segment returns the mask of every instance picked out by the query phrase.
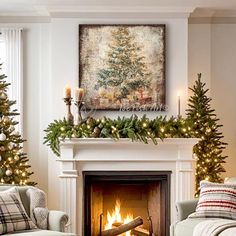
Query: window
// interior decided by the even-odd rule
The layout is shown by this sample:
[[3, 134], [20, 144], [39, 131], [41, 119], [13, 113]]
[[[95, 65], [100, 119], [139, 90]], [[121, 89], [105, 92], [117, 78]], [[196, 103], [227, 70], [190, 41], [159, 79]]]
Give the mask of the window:
[[6, 74], [6, 47], [5, 42], [3, 38], [2, 34], [0, 34], [0, 64], [2, 64], [1, 67], [1, 71], [0, 73], [2, 74]]
[[16, 28], [1, 28], [0, 31], [1, 32], [0, 37], [0, 62], [2, 65], [1, 74], [5, 74], [7, 77], [7, 81], [11, 84], [8, 88], [8, 95], [10, 100], [15, 100], [16, 104], [11, 108], [16, 110], [21, 114], [14, 118], [19, 123], [16, 127], [17, 130], [22, 133], [23, 121], [22, 117], [23, 93], [22, 88], [23, 83], [22, 68], [22, 37], [21, 33], [22, 29]]

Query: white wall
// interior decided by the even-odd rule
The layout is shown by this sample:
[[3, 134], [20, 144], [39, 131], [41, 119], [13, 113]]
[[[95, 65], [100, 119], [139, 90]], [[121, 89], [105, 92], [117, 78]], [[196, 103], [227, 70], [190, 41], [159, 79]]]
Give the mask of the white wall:
[[193, 84], [195, 80], [194, 74], [201, 72], [203, 73], [203, 80], [207, 83], [207, 87], [210, 88], [210, 94], [212, 98], [212, 107], [216, 110], [216, 114], [220, 119], [219, 123], [223, 124], [222, 132], [225, 137], [224, 140], [229, 144], [224, 153], [229, 156], [225, 165], [226, 171], [223, 175], [224, 177], [235, 176], [236, 174], [236, 126], [235, 122], [236, 112], [235, 106], [236, 96], [235, 90], [236, 86], [236, 81], [235, 77], [236, 71], [236, 24], [189, 24], [189, 85]]
[[[41, 188], [48, 192], [50, 208], [59, 208], [58, 195], [59, 194], [58, 183], [59, 167], [60, 163], [56, 161], [57, 158], [51, 153], [43, 143], [44, 130], [50, 122], [56, 119], [63, 118], [65, 111], [65, 106], [62, 100], [63, 88], [67, 82], [73, 87], [78, 86], [78, 25], [82, 23], [148, 23], [166, 24], [166, 92], [167, 104], [169, 108], [167, 112], [152, 112], [148, 113], [150, 117], [154, 117], [158, 115], [177, 115], [177, 91], [181, 90], [181, 112], [183, 115], [186, 103], [188, 62], [188, 26], [187, 19], [138, 19], [124, 19], [120, 20], [116, 19], [71, 19], [65, 18], [63, 19], [52, 19], [52, 23], [18, 24], [0, 24], [0, 26], [15, 26], [24, 28], [24, 137], [28, 140], [25, 147], [30, 159], [30, 163], [34, 172], [33, 180], [36, 180]], [[112, 117], [125, 115], [130, 117], [131, 113], [122, 113], [118, 112], [102, 113], [97, 112], [94, 116], [99, 116], [106, 115]]]
[[[149, 113], [150, 118], [160, 114], [177, 115], [177, 91], [181, 90], [182, 111], [182, 115], [184, 110], [187, 91], [187, 48], [188, 28], [187, 19], [158, 19], [150, 21], [144, 19], [136, 20], [117, 20], [107, 19], [100, 20], [96, 19], [92, 20], [78, 19], [53, 19], [51, 26], [51, 80], [50, 84], [51, 90], [51, 108], [49, 109], [51, 114], [51, 119], [62, 117], [65, 113], [65, 107], [62, 101], [62, 94], [63, 88], [67, 82], [73, 87], [78, 86], [78, 25], [82, 23], [147, 23], [165, 23], [167, 28], [166, 41], [166, 54], [167, 60], [166, 65], [166, 92], [167, 104], [169, 105], [169, 109], [166, 113], [161, 112], [157, 113]], [[49, 161], [49, 197], [50, 195], [49, 202], [52, 207], [57, 208], [59, 203], [55, 199], [59, 191], [57, 187], [59, 166], [54, 157], [50, 154]], [[130, 117], [131, 113], [112, 112], [106, 113], [97, 112], [94, 116], [106, 115], [112, 117], [127, 115]]]
[[188, 60], [189, 68], [188, 66], [189, 74], [188, 72], [189, 83], [189, 87], [192, 87], [194, 83], [197, 78], [197, 73], [202, 73], [202, 78], [204, 82], [205, 82], [207, 87], [211, 88], [211, 24], [190, 24], [189, 26], [188, 37]]
[[[225, 176], [235, 176], [236, 152], [236, 126], [234, 121], [236, 111], [234, 102], [236, 101], [235, 85], [236, 63], [236, 24], [221, 25], [214, 24], [188, 25], [186, 19], [130, 20], [95, 19], [91, 20], [79, 19], [53, 19], [51, 23], [0, 24], [0, 27], [14, 26], [24, 28], [24, 131], [24, 137], [28, 140], [25, 146], [34, 172], [33, 180], [37, 181], [40, 187], [49, 192], [49, 203], [51, 208], [58, 208], [58, 184], [59, 163], [55, 161], [56, 157], [42, 144], [44, 134], [43, 130], [54, 119], [62, 118], [65, 113], [65, 107], [62, 100], [62, 90], [67, 82], [76, 87], [78, 83], [78, 23], [165, 23], [167, 27], [166, 48], [167, 60], [166, 64], [167, 102], [171, 108], [165, 113], [150, 113], [150, 117], [162, 114], [177, 115], [177, 105], [176, 96], [177, 90], [182, 90], [182, 115], [183, 113], [187, 90], [187, 83], [191, 86], [194, 82], [197, 73], [202, 72], [204, 80], [210, 88], [214, 106], [223, 126], [224, 138], [229, 144], [225, 153], [231, 156], [227, 159]], [[117, 115], [130, 115], [130, 113], [109, 113], [113, 118]], [[96, 116], [103, 115], [97, 112]]]
[[214, 24], [212, 27], [212, 55], [211, 53], [212, 61], [212, 67], [211, 74], [212, 72], [211, 84], [212, 84], [211, 88], [213, 100], [213, 104], [222, 123], [224, 125], [222, 129], [223, 133], [225, 136], [225, 141], [229, 143], [225, 153], [230, 157], [226, 161], [225, 167], [227, 172], [224, 176], [236, 176], [236, 124], [235, 120], [236, 114], [236, 104], [235, 106], [236, 98], [236, 42], [236, 24]]

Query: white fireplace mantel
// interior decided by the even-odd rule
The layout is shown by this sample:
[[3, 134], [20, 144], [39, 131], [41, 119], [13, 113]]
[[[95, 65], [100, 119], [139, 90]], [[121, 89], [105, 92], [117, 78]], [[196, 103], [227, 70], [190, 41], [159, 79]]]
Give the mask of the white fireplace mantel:
[[61, 158], [57, 161], [61, 161], [60, 178], [60, 187], [61, 191], [60, 198], [60, 205], [61, 209], [69, 214], [70, 220], [68, 228], [68, 232], [73, 232], [80, 236], [83, 235], [83, 179], [82, 171], [171, 171], [171, 223], [176, 220], [175, 208], [174, 206], [176, 201], [187, 200], [193, 198], [194, 192], [194, 160], [192, 156], [192, 149], [199, 139], [191, 138], [171, 138], [163, 140], [158, 140], [158, 145], [154, 145], [151, 140], [146, 144], [139, 142], [133, 142], [128, 139], [121, 139], [117, 141], [107, 138], [74, 138], [61, 141], [60, 146]]

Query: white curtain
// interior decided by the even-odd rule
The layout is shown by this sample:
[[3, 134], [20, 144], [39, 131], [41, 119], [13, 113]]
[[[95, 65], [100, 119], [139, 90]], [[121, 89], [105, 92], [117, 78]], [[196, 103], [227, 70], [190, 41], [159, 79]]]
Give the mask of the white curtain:
[[1, 28], [2, 37], [5, 43], [5, 50], [6, 48], [5, 54], [6, 58], [5, 63], [7, 81], [12, 84], [9, 87], [8, 94], [10, 99], [12, 100], [16, 100], [16, 105], [12, 108], [17, 110], [20, 114], [20, 115], [15, 117], [14, 119], [19, 122], [18, 126], [16, 127], [17, 131], [19, 131], [22, 135], [23, 129], [23, 118], [22, 120], [23, 114], [23, 70], [22, 43], [22, 29], [16, 28]]

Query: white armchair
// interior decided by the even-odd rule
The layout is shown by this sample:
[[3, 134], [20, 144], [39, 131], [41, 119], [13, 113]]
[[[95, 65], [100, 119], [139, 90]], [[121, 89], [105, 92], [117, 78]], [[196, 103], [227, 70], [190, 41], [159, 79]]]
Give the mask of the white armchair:
[[[38, 229], [22, 231], [18, 231], [11, 234], [6, 234], [9, 235], [19, 235], [17, 234], [24, 236], [34, 236], [38, 235], [45, 236], [74, 236], [74, 234], [70, 233], [63, 233], [65, 232], [65, 228], [68, 221], [68, 216], [66, 213], [59, 211], [48, 211], [47, 229], [41, 230], [43, 229]], [[27, 186], [16, 186], [19, 192], [20, 197], [23, 205], [28, 216], [30, 217], [30, 206], [31, 202], [28, 195], [27, 194], [27, 190], [31, 187]], [[3, 191], [13, 187], [12, 185], [0, 185], [0, 191]]]

